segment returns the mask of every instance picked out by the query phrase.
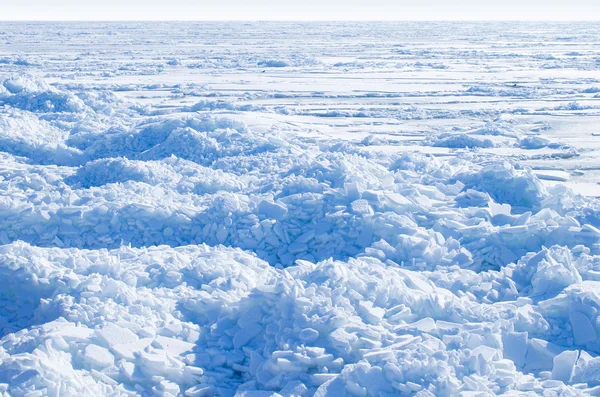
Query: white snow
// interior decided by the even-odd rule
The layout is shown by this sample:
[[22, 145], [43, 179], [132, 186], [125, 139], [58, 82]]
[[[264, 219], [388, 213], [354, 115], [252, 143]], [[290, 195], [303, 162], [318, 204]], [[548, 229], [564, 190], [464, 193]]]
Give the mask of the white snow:
[[0, 394], [8, 396], [367, 396], [600, 395], [600, 174], [597, 40], [599, 24], [527, 23], [32, 23], [0, 23]]

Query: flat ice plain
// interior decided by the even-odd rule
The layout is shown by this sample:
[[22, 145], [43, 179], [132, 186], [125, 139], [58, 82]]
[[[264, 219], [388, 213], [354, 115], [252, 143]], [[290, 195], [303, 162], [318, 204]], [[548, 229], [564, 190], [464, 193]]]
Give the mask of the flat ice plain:
[[584, 23], [51, 23], [1, 23], [0, 34], [0, 393], [6, 396], [315, 396], [571, 396], [600, 394], [600, 176], [600, 24]]

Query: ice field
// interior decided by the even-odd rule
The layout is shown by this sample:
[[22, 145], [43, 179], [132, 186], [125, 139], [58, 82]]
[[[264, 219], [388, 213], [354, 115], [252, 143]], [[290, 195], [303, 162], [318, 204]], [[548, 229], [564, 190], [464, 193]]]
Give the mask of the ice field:
[[0, 23], [0, 394], [7, 396], [225, 396], [229, 397], [304, 396], [565, 396], [600, 395], [600, 142], [600, 23], [143, 23]]

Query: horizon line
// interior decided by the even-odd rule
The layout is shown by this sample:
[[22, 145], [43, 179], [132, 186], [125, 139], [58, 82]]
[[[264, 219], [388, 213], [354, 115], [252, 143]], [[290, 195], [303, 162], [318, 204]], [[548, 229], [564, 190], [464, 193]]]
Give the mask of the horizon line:
[[263, 22], [600, 22], [600, 18], [595, 19], [121, 19], [25, 19], [0, 19], [0, 23], [5, 22], [101, 22], [106, 23], [109, 22], [244, 22], [249, 23], [254, 22], [258, 23]]

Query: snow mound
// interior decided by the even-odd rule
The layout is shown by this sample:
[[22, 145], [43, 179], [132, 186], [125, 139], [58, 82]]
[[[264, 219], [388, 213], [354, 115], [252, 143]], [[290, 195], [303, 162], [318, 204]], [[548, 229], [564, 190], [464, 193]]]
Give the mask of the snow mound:
[[95, 159], [110, 157], [123, 157], [142, 160], [159, 160], [172, 155], [204, 165], [209, 165], [221, 157], [253, 154], [271, 150], [275, 148], [269, 139], [249, 132], [243, 124], [227, 118], [180, 116], [181, 117], [160, 118], [129, 128], [112, 130], [99, 137], [90, 137], [89, 141], [80, 143], [86, 154]]
[[526, 149], [538, 149], [546, 147], [550, 145], [550, 141], [548, 139], [538, 136], [527, 136], [520, 139], [519, 144], [520, 147]]
[[502, 164], [496, 164], [487, 166], [475, 173], [466, 173], [455, 176], [465, 185], [465, 189], [472, 189], [488, 193], [494, 200], [500, 203], [506, 203], [519, 208], [537, 210], [541, 209], [542, 201], [549, 196], [547, 190], [535, 175], [529, 170], [523, 171], [517, 170], [507, 162]]
[[159, 161], [149, 161], [129, 160], [125, 158], [116, 158], [102, 159], [90, 162], [79, 168], [74, 176], [68, 179], [70, 183], [83, 188], [97, 187], [113, 183], [121, 183], [129, 181], [143, 182], [153, 186], [163, 186], [177, 191], [181, 193], [216, 193], [220, 191], [238, 191], [247, 186], [235, 176], [222, 171], [209, 168], [173, 156]]
[[0, 111], [0, 150], [18, 156], [24, 156], [39, 164], [75, 165], [85, 162], [86, 157], [81, 151], [68, 146], [65, 142], [68, 137], [67, 133], [36, 117], [30, 113], [17, 110], [10, 109], [6, 111]]
[[261, 66], [273, 68], [280, 68], [289, 66], [288, 62], [281, 60], [264, 60], [258, 62], [258, 66]]
[[71, 93], [67, 92], [62, 92], [50, 86], [42, 80], [31, 75], [21, 74], [0, 80], [0, 87], [4, 88], [0, 93], [0, 103], [6, 104], [21, 109], [34, 112], [70, 112], [72, 113], [85, 112], [87, 108], [83, 101]]
[[465, 134], [443, 134], [433, 140], [432, 146], [438, 147], [457, 148], [491, 148], [496, 146], [493, 141], [489, 139], [482, 139]]
[[488, 122], [482, 127], [473, 130], [468, 133], [479, 135], [504, 136], [514, 138], [519, 136], [520, 132], [509, 122], [498, 120]]

